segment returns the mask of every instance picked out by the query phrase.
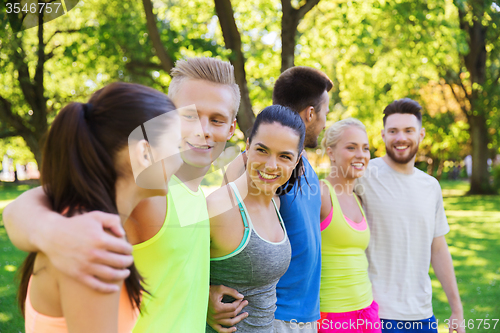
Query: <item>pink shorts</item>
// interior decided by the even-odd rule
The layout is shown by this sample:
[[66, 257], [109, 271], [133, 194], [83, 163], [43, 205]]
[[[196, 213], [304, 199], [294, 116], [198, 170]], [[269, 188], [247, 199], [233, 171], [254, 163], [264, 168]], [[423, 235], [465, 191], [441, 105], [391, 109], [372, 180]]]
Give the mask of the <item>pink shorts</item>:
[[381, 324], [378, 312], [379, 308], [377, 303], [373, 301], [370, 306], [363, 309], [349, 312], [339, 313], [335, 313], [321, 312], [321, 318], [319, 321], [318, 333], [342, 332], [345, 333], [381, 333]]

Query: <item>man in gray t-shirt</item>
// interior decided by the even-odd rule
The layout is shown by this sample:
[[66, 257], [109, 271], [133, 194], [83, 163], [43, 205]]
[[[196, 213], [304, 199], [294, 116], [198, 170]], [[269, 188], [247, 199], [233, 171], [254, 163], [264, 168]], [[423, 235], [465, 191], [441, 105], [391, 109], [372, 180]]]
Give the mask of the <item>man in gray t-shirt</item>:
[[386, 155], [371, 161], [365, 174], [356, 187], [356, 192], [362, 199], [371, 233], [371, 238], [367, 251], [370, 278], [373, 286], [374, 299], [379, 305], [383, 333], [392, 332], [437, 332], [437, 325], [432, 308], [432, 288], [428, 271], [431, 263], [448, 299], [452, 312], [448, 326], [454, 325], [455, 330], [460, 333], [466, 332], [461, 326], [463, 318], [463, 310], [458, 290], [451, 256], [444, 236], [449, 230], [444, 210], [441, 189], [437, 180], [414, 167], [415, 159], [419, 144], [426, 134], [421, 122], [421, 105], [410, 99], [406, 98], [392, 102], [384, 111], [384, 128], [381, 133], [386, 146]]

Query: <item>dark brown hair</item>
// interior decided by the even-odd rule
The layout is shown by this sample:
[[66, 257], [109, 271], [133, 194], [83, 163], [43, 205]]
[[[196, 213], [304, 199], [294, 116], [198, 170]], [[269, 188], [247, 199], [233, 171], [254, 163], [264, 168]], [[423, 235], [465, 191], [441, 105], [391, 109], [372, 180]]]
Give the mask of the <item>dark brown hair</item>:
[[415, 115], [421, 126], [422, 124], [422, 116], [421, 112], [422, 108], [419, 103], [409, 98], [402, 98], [404, 99], [395, 100], [385, 108], [383, 113], [384, 115], [383, 120], [384, 128], [386, 121], [387, 117], [393, 114], [399, 113], [400, 114], [411, 114]]
[[[136, 84], [120, 83], [113, 83], [94, 93], [87, 104], [71, 103], [63, 108], [56, 117], [48, 134], [44, 147], [41, 172], [42, 185], [53, 210], [67, 216], [94, 210], [117, 214], [115, 184], [118, 178], [129, 173], [132, 178], [132, 170], [117, 166], [116, 155], [127, 146], [130, 133], [147, 121], [175, 109], [174, 105], [166, 95], [151, 88]], [[20, 271], [21, 277], [18, 300], [23, 315], [29, 280], [33, 272], [36, 253], [29, 253]], [[125, 281], [125, 286], [132, 304], [140, 308], [141, 292], [145, 290], [141, 284], [142, 279], [134, 265], [128, 267], [131, 273]]]
[[320, 112], [321, 96], [325, 91], [329, 92], [333, 86], [332, 82], [325, 73], [313, 68], [302, 66], [298, 66], [287, 69], [280, 75], [275, 84], [273, 92], [273, 104], [278, 104], [289, 108], [298, 113], [310, 106], [314, 107], [315, 112]]

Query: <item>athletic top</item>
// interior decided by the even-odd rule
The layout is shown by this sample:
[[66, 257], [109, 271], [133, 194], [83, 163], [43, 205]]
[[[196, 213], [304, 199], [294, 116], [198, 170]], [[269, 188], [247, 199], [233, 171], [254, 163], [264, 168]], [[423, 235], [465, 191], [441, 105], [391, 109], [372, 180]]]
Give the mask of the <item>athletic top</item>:
[[[290, 261], [291, 253], [290, 245], [284, 224], [273, 199], [277, 214], [284, 232], [284, 238], [279, 242], [271, 242], [260, 237], [254, 228], [249, 214], [237, 188], [233, 183], [229, 183], [235, 194], [245, 229], [243, 239], [236, 250], [225, 256], [210, 259], [210, 285], [224, 285], [239, 291], [249, 303], [241, 312], [248, 312], [249, 316], [237, 324], [237, 332], [272, 333], [273, 329], [274, 314], [276, 307], [276, 284], [281, 276], [286, 272]], [[235, 299], [225, 295], [223, 302], [231, 302]], [[217, 332], [206, 324], [206, 332]]]
[[319, 180], [314, 170], [303, 155], [303, 160], [306, 178], [301, 175], [301, 192], [296, 184], [288, 194], [280, 196], [280, 212], [286, 227], [292, 250], [292, 257], [289, 268], [279, 281], [277, 285], [277, 309], [275, 315], [276, 319], [287, 321], [294, 320], [298, 322], [312, 322], [320, 319], [319, 298], [321, 266], [321, 239], [320, 224], [321, 194]]
[[365, 252], [370, 239], [370, 231], [366, 222], [365, 214], [356, 196], [356, 200], [364, 218], [357, 226], [365, 224], [364, 230], [358, 230], [344, 216], [334, 189], [328, 180], [322, 180], [329, 188], [333, 212], [331, 222], [322, 232], [322, 264], [320, 298], [320, 312], [332, 312], [337, 313], [355, 311], [368, 307], [373, 301], [372, 288], [368, 274], [368, 262]]
[[200, 187], [196, 193], [192, 191], [176, 177], [172, 175], [167, 196], [168, 204], [168, 209], [165, 221], [159, 232], [149, 240], [133, 246], [133, 252], [134, 260], [138, 270], [145, 280], [145, 287], [153, 296], [143, 295], [143, 310], [134, 329], [134, 333], [156, 333], [203, 332], [205, 326], [208, 304], [209, 280], [210, 239], [209, 221], [206, 200]]
[[[38, 312], [33, 308], [30, 297], [31, 281], [30, 277], [25, 304], [25, 333], [68, 333], [67, 323], [64, 317], [53, 317], [42, 314]], [[121, 289], [121, 293], [119, 302], [118, 325], [118, 333], [130, 333], [136, 321], [139, 312], [137, 308], [132, 305], [125, 287], [124, 284]]]
[[443, 205], [441, 190], [437, 179], [415, 168], [412, 175], [400, 173], [394, 170], [381, 158], [371, 160], [363, 177], [359, 178], [356, 193], [362, 198], [371, 232], [371, 239], [366, 253], [369, 261], [369, 274], [373, 287], [373, 296], [379, 307], [380, 318], [387, 319], [413, 321], [426, 319], [432, 316], [432, 288], [429, 271], [433, 238], [445, 235], [449, 230]]

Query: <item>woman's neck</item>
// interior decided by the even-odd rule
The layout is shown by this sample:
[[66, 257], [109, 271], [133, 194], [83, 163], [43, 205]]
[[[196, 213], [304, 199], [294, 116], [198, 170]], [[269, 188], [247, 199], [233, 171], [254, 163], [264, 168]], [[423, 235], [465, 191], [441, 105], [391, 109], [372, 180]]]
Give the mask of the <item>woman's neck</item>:
[[123, 224], [130, 215], [134, 209], [141, 200], [145, 198], [140, 192], [141, 192], [136, 184], [125, 179], [118, 179], [115, 186], [116, 190], [116, 202], [118, 213]]
[[175, 174], [179, 180], [185, 184], [188, 188], [194, 192], [196, 192], [206, 174], [210, 168], [210, 165], [204, 168], [200, 168], [192, 166], [186, 163], [183, 163], [179, 170]]
[[274, 196], [275, 196], [275, 192], [271, 193], [267, 193], [261, 190], [254, 184], [249, 175], [248, 170], [244, 174], [234, 181], [240, 191], [243, 200], [244, 200], [248, 203], [254, 203], [259, 205], [268, 206], [271, 202]]

